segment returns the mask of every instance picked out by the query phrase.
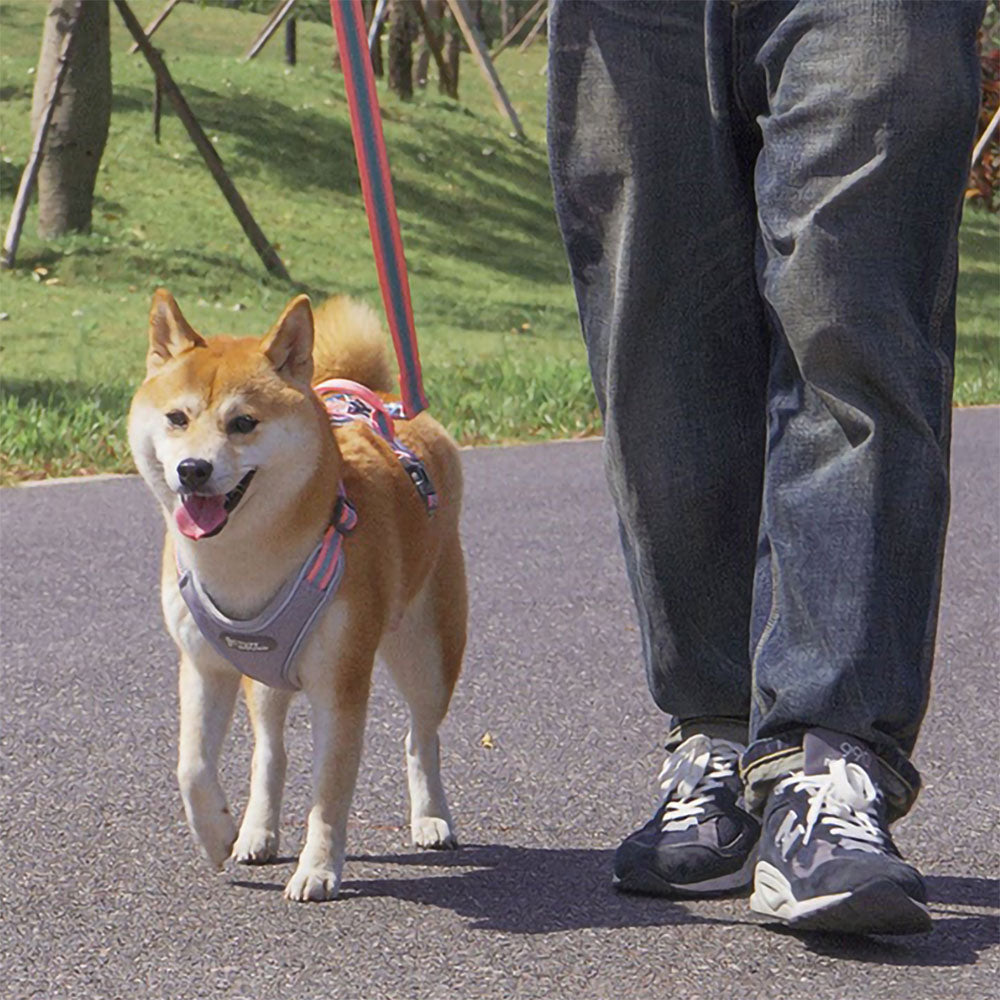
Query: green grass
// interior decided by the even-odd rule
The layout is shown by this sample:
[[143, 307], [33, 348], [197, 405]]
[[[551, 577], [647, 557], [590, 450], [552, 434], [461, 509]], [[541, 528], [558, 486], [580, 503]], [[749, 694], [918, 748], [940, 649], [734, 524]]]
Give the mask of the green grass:
[[1000, 403], [1000, 218], [976, 207], [967, 207], [960, 235], [960, 271], [957, 308], [958, 334], [955, 367], [955, 401], [957, 405]]
[[[291, 284], [268, 277], [175, 115], [165, 112], [160, 146], [151, 139], [151, 74], [141, 56], [126, 56], [129, 39], [112, 10], [114, 100], [111, 133], [99, 176], [92, 234], [45, 242], [36, 239], [31, 209], [14, 271], [0, 277], [0, 309], [10, 316], [0, 327], [5, 391], [2, 406], [4, 479], [131, 467], [123, 439], [126, 402], [142, 374], [148, 301], [155, 286], [169, 286], [194, 326], [203, 332], [262, 333], [296, 290], [316, 297], [343, 291], [381, 305], [358, 181], [342, 79], [330, 66], [333, 29], [317, 23], [299, 23], [299, 66], [287, 69], [277, 39], [250, 65], [239, 59], [264, 20], [263, 16], [183, 4], [156, 35], [170, 70], [213, 141], [239, 190], [294, 278]], [[497, 64], [529, 138], [516, 143], [471, 61], [462, 64], [461, 104], [438, 97], [435, 84], [407, 104], [382, 90], [383, 111], [427, 384], [434, 412], [466, 443], [593, 433], [598, 424], [551, 202], [544, 143], [544, 49], [538, 47], [523, 56], [502, 57]], [[43, 10], [37, 3], [4, 1], [0, 6], [1, 206], [6, 220], [30, 144], [28, 116]], [[152, 0], [132, 4], [143, 22], [161, 6]]]
[[[35, 209], [30, 210], [14, 271], [0, 275], [0, 347], [4, 384], [0, 412], [2, 480], [132, 468], [124, 440], [124, 413], [143, 369], [148, 303], [155, 286], [170, 287], [193, 325], [202, 332], [262, 333], [294, 292], [347, 292], [380, 306], [340, 74], [331, 68], [332, 28], [299, 22], [299, 66], [285, 68], [279, 38], [249, 65], [239, 60], [265, 19], [261, 15], [184, 3], [155, 36], [170, 69], [215, 144], [233, 180], [294, 279], [288, 284], [267, 275], [175, 115], [165, 109], [160, 146], [151, 139], [151, 73], [142, 57], [125, 54], [130, 40], [112, 9], [114, 103], [111, 132], [99, 175], [92, 233], [43, 242], [35, 236]], [[564, 258], [552, 210], [544, 142], [545, 49], [538, 44], [523, 55], [507, 51], [496, 64], [528, 136], [524, 144], [513, 140], [473, 62], [464, 57], [459, 104], [439, 97], [434, 84], [407, 104], [382, 89], [383, 119], [391, 159], [431, 409], [463, 443], [573, 436], [599, 431]], [[996, 219], [970, 211], [962, 233], [961, 331], [956, 399], [965, 404], [1000, 401]], [[1, 0], [0, 13], [0, 222], [4, 229], [30, 145], [28, 119], [44, 6], [32, 0]], [[133, 9], [144, 24], [161, 7], [161, 0], [134, 0]]]
[[125, 416], [133, 388], [125, 383], [88, 384], [81, 381], [6, 379], [0, 407], [0, 425], [4, 430], [2, 475], [8, 482], [20, 479], [82, 474], [90, 472], [125, 472], [134, 470], [125, 435]]

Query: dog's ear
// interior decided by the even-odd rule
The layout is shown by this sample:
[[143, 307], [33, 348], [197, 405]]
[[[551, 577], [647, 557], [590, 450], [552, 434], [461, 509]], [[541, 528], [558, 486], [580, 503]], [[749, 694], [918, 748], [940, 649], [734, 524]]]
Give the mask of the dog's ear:
[[207, 346], [205, 341], [187, 322], [172, 295], [161, 287], [154, 294], [149, 317], [149, 347], [147, 357], [147, 378], [156, 374], [167, 361], [192, 348]]
[[289, 380], [309, 386], [313, 376], [313, 364], [312, 353], [314, 337], [314, 320], [309, 298], [301, 294], [290, 302], [275, 325], [262, 342], [261, 349], [278, 373]]

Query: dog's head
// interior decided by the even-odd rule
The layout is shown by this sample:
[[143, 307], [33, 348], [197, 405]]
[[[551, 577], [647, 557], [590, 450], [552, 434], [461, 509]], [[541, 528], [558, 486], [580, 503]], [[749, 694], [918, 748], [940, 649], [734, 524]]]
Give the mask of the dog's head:
[[317, 439], [316, 403], [311, 389], [312, 372], [313, 316], [307, 296], [293, 298], [269, 333], [261, 339], [221, 337], [205, 340], [188, 324], [172, 296], [162, 288], [155, 293], [150, 314], [146, 379], [133, 398], [129, 416], [129, 441], [138, 469], [180, 532], [193, 541], [217, 536], [238, 511], [240, 518], [274, 513], [308, 481], [316, 466], [321, 446]]

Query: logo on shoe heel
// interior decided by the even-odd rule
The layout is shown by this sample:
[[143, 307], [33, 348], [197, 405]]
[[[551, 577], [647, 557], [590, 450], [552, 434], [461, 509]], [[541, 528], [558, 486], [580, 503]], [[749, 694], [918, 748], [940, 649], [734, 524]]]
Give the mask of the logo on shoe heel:
[[871, 766], [871, 756], [870, 752], [858, 745], [844, 740], [840, 745], [839, 749], [844, 758], [852, 762], [856, 763], [869, 770]]

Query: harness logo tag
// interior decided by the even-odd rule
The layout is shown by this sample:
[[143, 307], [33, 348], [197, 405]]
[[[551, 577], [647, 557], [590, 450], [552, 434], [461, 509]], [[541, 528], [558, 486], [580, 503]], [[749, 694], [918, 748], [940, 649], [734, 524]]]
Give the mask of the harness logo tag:
[[245, 638], [227, 633], [222, 633], [221, 638], [229, 649], [233, 649], [240, 652], [249, 653], [261, 653], [273, 651], [277, 646], [277, 642], [274, 638], [267, 636], [260, 636], [253, 638]]

